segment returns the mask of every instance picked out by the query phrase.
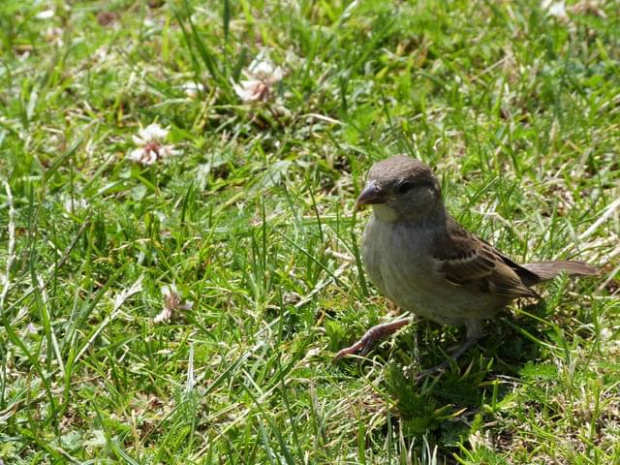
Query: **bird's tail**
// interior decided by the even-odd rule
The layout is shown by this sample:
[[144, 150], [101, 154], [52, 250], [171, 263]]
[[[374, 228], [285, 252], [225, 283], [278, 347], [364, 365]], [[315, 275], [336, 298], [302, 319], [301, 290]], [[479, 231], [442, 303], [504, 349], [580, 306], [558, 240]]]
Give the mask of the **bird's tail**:
[[586, 276], [598, 274], [597, 270], [584, 262], [578, 261], [544, 261], [542, 262], [534, 262], [523, 265], [523, 267], [535, 274], [540, 278], [540, 281], [545, 281], [554, 278], [563, 272], [571, 276]]

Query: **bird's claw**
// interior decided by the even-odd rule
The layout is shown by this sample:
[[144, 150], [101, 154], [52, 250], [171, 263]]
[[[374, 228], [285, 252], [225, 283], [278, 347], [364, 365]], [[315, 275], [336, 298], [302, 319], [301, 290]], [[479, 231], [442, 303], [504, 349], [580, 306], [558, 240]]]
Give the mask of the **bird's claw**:
[[339, 351], [335, 356], [334, 361], [338, 361], [347, 355], [351, 355], [360, 352], [360, 355], [366, 355], [371, 349], [375, 342], [380, 340], [388, 336], [404, 326], [409, 324], [412, 321], [409, 319], [402, 319], [397, 321], [381, 324], [373, 327], [368, 330], [361, 339], [354, 344], [346, 348]]
[[372, 345], [369, 341], [364, 341], [364, 337], [354, 344], [350, 346], [339, 351], [334, 358], [335, 363], [340, 360], [347, 355], [352, 355], [358, 353], [363, 356], [367, 354], [370, 350]]

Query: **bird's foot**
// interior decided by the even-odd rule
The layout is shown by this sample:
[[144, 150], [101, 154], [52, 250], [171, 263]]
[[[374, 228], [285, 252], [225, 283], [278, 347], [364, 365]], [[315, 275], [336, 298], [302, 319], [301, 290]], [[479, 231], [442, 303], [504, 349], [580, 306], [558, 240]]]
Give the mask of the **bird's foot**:
[[377, 325], [369, 329], [359, 341], [348, 347], [339, 351], [334, 358], [334, 361], [338, 361], [345, 356], [355, 354], [359, 352], [362, 356], [368, 353], [372, 347], [374, 343], [391, 335], [404, 326], [408, 325], [411, 321], [411, 319], [402, 319], [396, 321]]
[[447, 360], [432, 368], [423, 370], [417, 373], [416, 373], [414, 377], [415, 381], [420, 381], [428, 377], [440, 375], [444, 373], [450, 366], [450, 362]]
[[462, 345], [452, 352], [450, 359], [444, 361], [435, 367], [418, 372], [415, 377], [416, 381], [418, 381], [430, 376], [433, 376], [442, 374], [449, 368], [452, 361], [456, 361], [465, 353], [480, 339], [485, 335], [481, 333], [468, 337]]

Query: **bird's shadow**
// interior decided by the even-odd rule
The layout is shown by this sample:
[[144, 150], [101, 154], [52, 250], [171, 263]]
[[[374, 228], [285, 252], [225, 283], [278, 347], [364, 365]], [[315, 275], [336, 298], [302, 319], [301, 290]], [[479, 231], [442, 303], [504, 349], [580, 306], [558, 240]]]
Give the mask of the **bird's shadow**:
[[[447, 444], [457, 441], [460, 436], [467, 436], [473, 419], [495, 409], [510, 392], [519, 381], [521, 370], [529, 363], [539, 358], [541, 345], [537, 340], [545, 339], [544, 330], [536, 318], [517, 317], [507, 312], [503, 317], [487, 324], [485, 337], [459, 359], [441, 372], [422, 377], [417, 376], [419, 372], [439, 365], [449, 357], [449, 351], [464, 341], [465, 331], [455, 328], [446, 328], [427, 321], [421, 321], [399, 335], [391, 348], [380, 347], [375, 350], [375, 354], [388, 360], [385, 380], [387, 391], [396, 408], [394, 417], [406, 434], [414, 435], [433, 432], [438, 443]], [[523, 312], [543, 318], [548, 310], [543, 300], [534, 304], [521, 306]]]

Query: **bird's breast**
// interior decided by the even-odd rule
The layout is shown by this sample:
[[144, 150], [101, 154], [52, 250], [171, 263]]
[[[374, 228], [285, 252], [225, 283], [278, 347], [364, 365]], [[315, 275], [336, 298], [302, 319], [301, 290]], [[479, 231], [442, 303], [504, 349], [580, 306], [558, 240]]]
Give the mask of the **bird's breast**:
[[502, 306], [481, 292], [477, 293], [460, 286], [450, 284], [438, 270], [436, 261], [431, 254], [437, 235], [437, 230], [420, 227], [406, 223], [385, 223], [373, 217], [366, 226], [362, 242], [362, 253], [366, 271], [370, 279], [383, 295], [390, 299], [403, 309], [442, 324], [463, 324], [472, 319], [487, 318]]
[[416, 227], [404, 222], [396, 223], [385, 223], [373, 217], [366, 226], [362, 243], [363, 258], [366, 270], [371, 280], [382, 293], [403, 307], [409, 307], [413, 300], [420, 297], [424, 290], [431, 287], [439, 278], [434, 261], [430, 253], [434, 236], [432, 231]]

